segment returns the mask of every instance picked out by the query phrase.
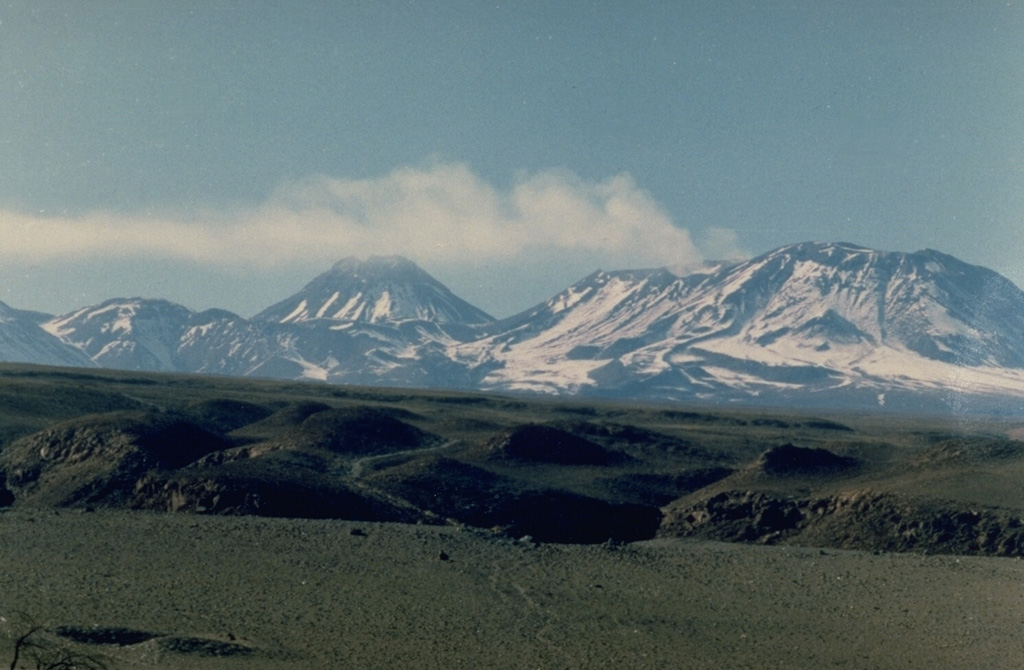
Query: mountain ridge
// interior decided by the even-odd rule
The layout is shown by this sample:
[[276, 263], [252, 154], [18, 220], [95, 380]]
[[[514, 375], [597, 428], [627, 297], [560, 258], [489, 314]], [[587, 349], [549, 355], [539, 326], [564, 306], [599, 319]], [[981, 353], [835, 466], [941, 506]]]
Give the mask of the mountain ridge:
[[[768, 400], [882, 407], [899, 399], [926, 398], [934, 406], [950, 405], [952, 396], [1024, 399], [1024, 293], [1003, 276], [937, 251], [889, 252], [841, 242], [807, 242], [777, 248], [749, 260], [708, 264], [682, 275], [667, 268], [596, 271], [536, 306], [499, 321], [464, 301], [411, 261], [398, 256], [343, 258], [295, 293], [248, 319], [218, 308], [200, 313], [161, 299], [114, 299], [46, 320], [40, 314], [0, 307], [0, 327], [19, 329], [21, 340], [39, 334], [53, 337], [30, 362], [85, 364], [132, 369], [317, 380], [330, 382], [651, 399], [763, 403]], [[0, 357], [27, 356], [26, 345], [7, 344]]]

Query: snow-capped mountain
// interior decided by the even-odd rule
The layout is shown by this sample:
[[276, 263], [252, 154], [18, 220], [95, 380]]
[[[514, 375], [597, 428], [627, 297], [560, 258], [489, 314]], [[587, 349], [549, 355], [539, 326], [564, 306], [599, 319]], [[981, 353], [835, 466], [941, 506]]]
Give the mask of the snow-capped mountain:
[[253, 320], [281, 323], [293, 323], [323, 319], [352, 323], [393, 324], [408, 321], [420, 321], [445, 326], [478, 326], [492, 322], [492, 317], [456, 296], [446, 287], [409, 260], [396, 256], [372, 257], [365, 261], [349, 258], [339, 261], [328, 271], [318, 276], [297, 293], [257, 314]]
[[86, 354], [96, 365], [121, 369], [188, 372], [392, 385], [462, 385], [462, 369], [446, 356], [446, 347], [470, 337], [478, 327], [491, 321], [491, 317], [462, 300], [413, 263], [400, 257], [343, 260], [292, 296], [248, 320], [221, 309], [197, 313], [181, 305], [158, 299], [115, 299], [54, 318], [43, 324], [47, 331]]
[[1024, 293], [1002, 276], [937, 252], [887, 253], [847, 244], [806, 243], [782, 248], [746, 262], [721, 265], [678, 278], [665, 271], [598, 272], [530, 311], [499, 324], [487, 338], [454, 347], [453, 356], [482, 372], [478, 385], [489, 389], [680, 398], [786, 400], [795, 393], [805, 401], [844, 402], [857, 395], [857, 404], [885, 401], [885, 393], [1024, 394]]
[[1001, 275], [932, 250], [910, 253], [882, 252], [844, 243], [807, 243], [783, 247], [748, 261], [709, 265], [681, 276], [667, 269], [597, 272], [533, 308], [499, 322], [459, 298], [412, 262], [396, 257], [343, 260], [296, 293], [248, 320], [219, 309], [199, 313], [163, 300], [119, 299], [53, 318], [0, 306], [0, 359], [49, 363], [401, 386], [461, 388], [675, 400], [727, 401], [941, 409], [974, 406], [978, 398], [1004, 399], [1019, 412], [1024, 405], [1024, 293]]
[[39, 326], [49, 315], [12, 308], [0, 301], [0, 361], [11, 362], [20, 362], [73, 367], [90, 367], [94, 365], [87, 355], [76, 348], [68, 345]]
[[296, 376], [342, 382], [411, 385], [450, 385], [461, 373], [445, 354], [447, 346], [473, 338], [478, 328], [494, 321], [489, 315], [456, 296], [446, 287], [409, 260], [396, 256], [370, 258], [365, 261], [346, 257], [293, 295], [256, 315], [251, 322], [291, 326], [285, 349], [274, 369], [281, 369], [289, 360], [303, 371]]
[[43, 328], [55, 336], [83, 351], [97, 365], [116, 369], [162, 371], [178, 371], [181, 367], [178, 362], [176, 352], [180, 335], [193, 313], [183, 306], [164, 300], [132, 298], [128, 299], [112, 299], [95, 306], [83, 308], [69, 314], [57, 317], [43, 324]]

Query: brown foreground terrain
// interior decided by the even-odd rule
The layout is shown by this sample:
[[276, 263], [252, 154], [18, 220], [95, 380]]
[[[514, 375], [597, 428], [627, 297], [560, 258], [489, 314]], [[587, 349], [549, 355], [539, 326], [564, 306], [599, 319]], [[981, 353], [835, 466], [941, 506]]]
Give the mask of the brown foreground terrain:
[[102, 654], [117, 668], [757, 668], [1018, 668], [1024, 655], [1024, 562], [1014, 559], [890, 554], [663, 539], [623, 545], [534, 545], [468, 529], [434, 526], [120, 512], [7, 511], [0, 514], [0, 608], [5, 618], [0, 658], [9, 659], [11, 623], [26, 615], [49, 626], [53, 641]]
[[33, 629], [19, 667], [35, 667], [29, 653], [96, 657], [93, 667], [240, 668], [398, 667], [621, 668], [1018, 667], [1024, 655], [1024, 485], [1024, 421], [1012, 419], [836, 414], [530, 399], [469, 393], [377, 389], [206, 377], [0, 365], [0, 665], [7, 666], [18, 637]]

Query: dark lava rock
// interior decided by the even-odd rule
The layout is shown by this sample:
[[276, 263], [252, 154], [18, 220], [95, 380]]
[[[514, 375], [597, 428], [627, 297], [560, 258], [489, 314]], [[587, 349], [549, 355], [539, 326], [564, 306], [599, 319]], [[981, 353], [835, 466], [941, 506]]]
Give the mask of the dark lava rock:
[[632, 504], [614, 504], [569, 492], [553, 490], [542, 490], [523, 493], [506, 501], [494, 510], [494, 525], [503, 528], [510, 537], [532, 536], [535, 540], [546, 543], [597, 544], [608, 541], [629, 542], [654, 538], [663, 516], [657, 507]]
[[684, 509], [671, 509], [659, 533], [670, 536], [695, 537], [725, 541], [773, 543], [799, 530], [805, 523], [807, 501], [783, 499], [764, 492], [744, 491], [721, 492]]
[[727, 491], [703, 500], [670, 507], [657, 534], [668, 537], [683, 537], [768, 544], [782, 544], [868, 551], [903, 552], [1011, 557], [1024, 555], [1024, 520], [1012, 511], [996, 508], [965, 509], [948, 503], [915, 499], [894, 494], [868, 491], [849, 491], [822, 498], [782, 498], [768, 492], [752, 491]]
[[788, 443], [781, 446], [770, 449], [761, 456], [758, 462], [759, 467], [767, 474], [774, 476], [812, 475], [833, 473], [853, 469], [859, 465], [857, 459], [838, 455], [825, 449], [798, 447]]
[[132, 508], [157, 511], [231, 515], [248, 515], [272, 517], [329, 519], [345, 519], [359, 521], [386, 521], [414, 523], [424, 520], [413, 510], [397, 507], [368, 493], [349, 489], [314, 472], [301, 472], [288, 476], [278, 473], [263, 475], [257, 470], [227, 468], [216, 472], [178, 472], [167, 476], [147, 475], [139, 480], [128, 506]]
[[180, 468], [210, 453], [229, 446], [224, 439], [186, 420], [157, 412], [117, 412], [108, 414], [92, 415], [59, 424], [15, 441], [0, 452], [0, 470], [5, 471], [7, 485], [18, 498], [35, 498], [44, 504], [65, 505], [96, 503], [116, 503], [130, 493], [137, 478], [150, 470]]

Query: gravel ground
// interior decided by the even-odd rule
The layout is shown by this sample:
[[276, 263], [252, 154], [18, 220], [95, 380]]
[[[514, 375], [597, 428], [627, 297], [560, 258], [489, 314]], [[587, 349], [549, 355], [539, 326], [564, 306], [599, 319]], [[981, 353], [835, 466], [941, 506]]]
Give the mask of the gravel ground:
[[116, 639], [126, 644], [85, 644], [109, 657], [117, 668], [664, 668], [1017, 668], [1024, 652], [1024, 561], [753, 546], [666, 539], [621, 546], [540, 545], [494, 537], [477, 530], [411, 525], [137, 513], [6, 510], [0, 516], [0, 666], [10, 663], [10, 637], [28, 619], [77, 634], [78, 639]]

